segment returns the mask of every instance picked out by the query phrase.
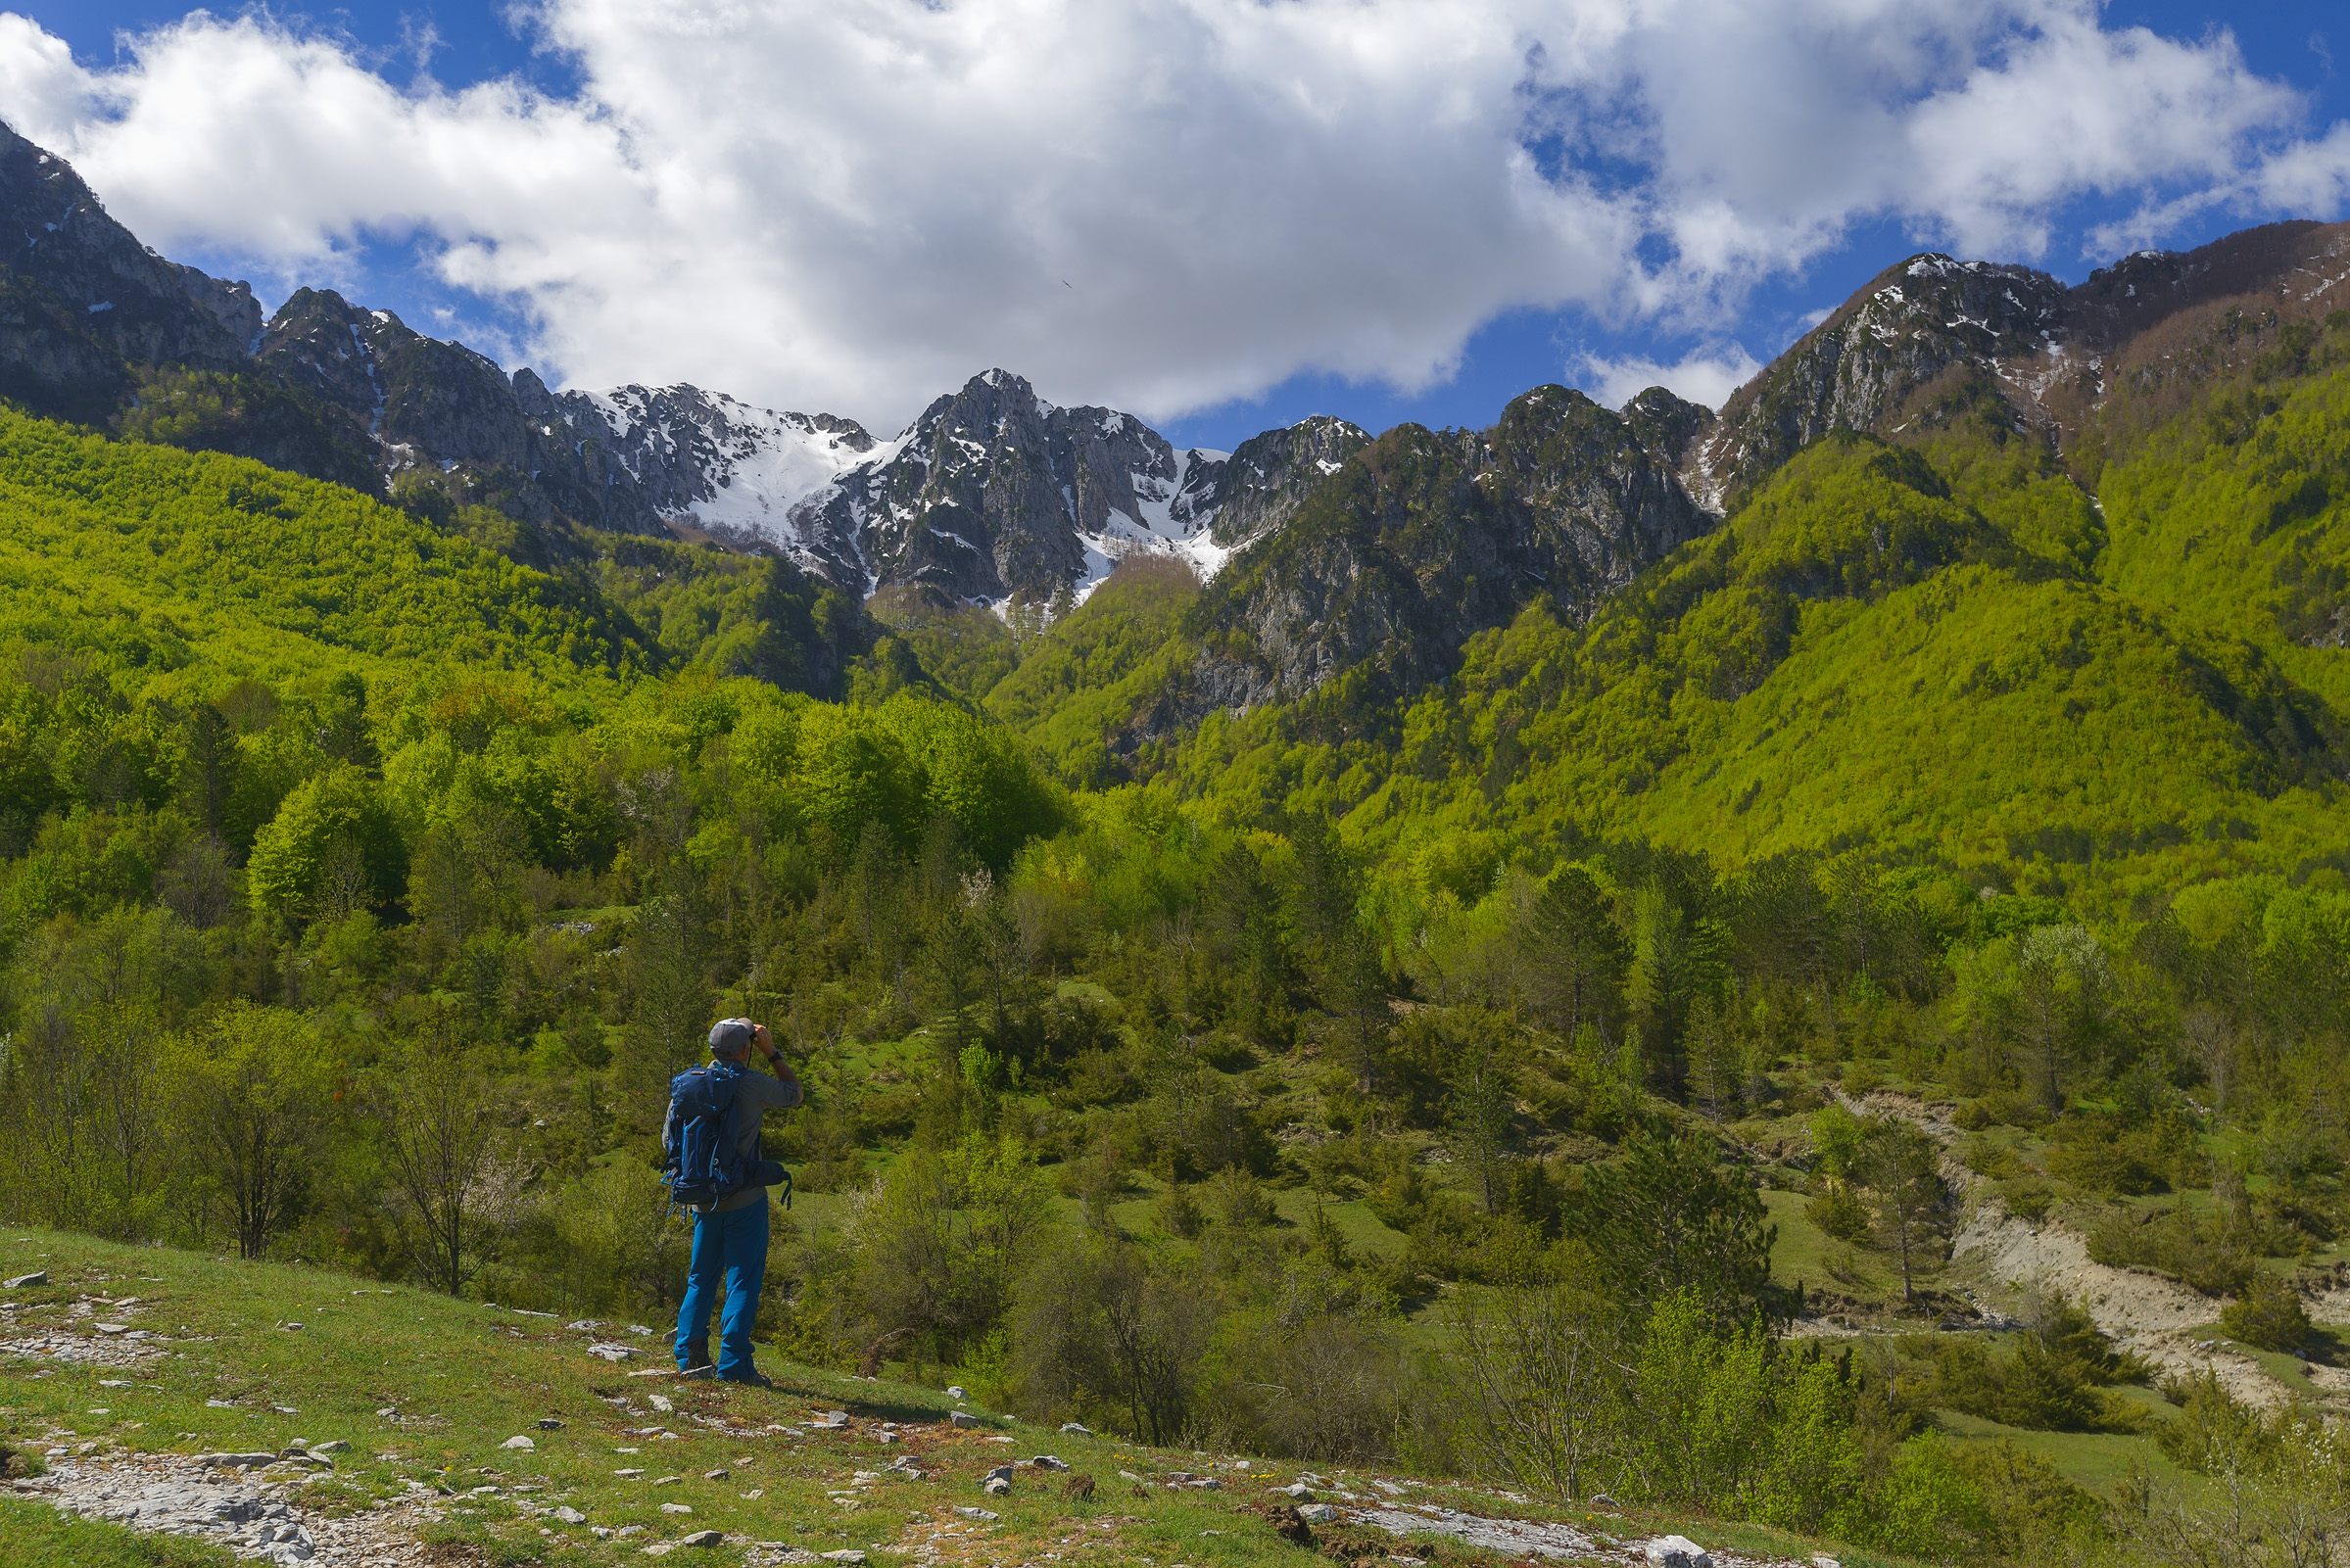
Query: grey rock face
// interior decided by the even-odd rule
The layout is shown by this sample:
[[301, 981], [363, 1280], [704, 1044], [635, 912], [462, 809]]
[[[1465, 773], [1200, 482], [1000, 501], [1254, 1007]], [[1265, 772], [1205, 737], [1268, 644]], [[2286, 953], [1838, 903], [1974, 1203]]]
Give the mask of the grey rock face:
[[2033, 269], [1926, 254], [1887, 269], [1728, 400], [1711, 431], [1689, 446], [1682, 470], [1688, 487], [1711, 511], [1733, 510], [1751, 487], [1821, 434], [1843, 428], [1891, 438], [1942, 414], [1936, 405], [1973, 401], [2062, 445], [2078, 436], [2116, 384], [2182, 373], [2170, 360], [2178, 345], [2152, 330], [2205, 307], [2215, 318], [2230, 308], [2311, 321], [2350, 302], [2350, 225], [2288, 221], [2243, 230], [2187, 253], [2139, 252], [2069, 288]]
[[1668, 1535], [1651, 1540], [1644, 1544], [1643, 1552], [1648, 1562], [1655, 1568], [1713, 1568], [1713, 1559], [1698, 1544], [1681, 1536]]
[[1134, 416], [1096, 406], [1062, 408], [1040, 400], [1027, 380], [993, 369], [933, 404], [900, 437], [791, 510], [787, 529], [791, 545], [839, 584], [838, 562], [854, 557], [868, 591], [902, 584], [969, 601], [1053, 602], [1065, 594], [1083, 594], [1125, 555], [1142, 553], [1178, 557], [1211, 576], [1231, 548], [1280, 527], [1310, 491], [1369, 439], [1353, 425], [1323, 415], [1260, 435], [1229, 454], [1198, 449], [1179, 451]]
[[1142, 528], [1179, 493], [1181, 467], [1166, 440], [1127, 414], [1100, 407], [1060, 408], [1042, 401], [1023, 378], [992, 369], [933, 403], [885, 454], [848, 472], [794, 514], [803, 540], [825, 540], [861, 560], [868, 586], [924, 586], [963, 600], [1047, 599], [1085, 577], [1088, 543], [1109, 536], [1113, 514]]
[[1212, 535], [1217, 544], [1236, 548], [1286, 523], [1312, 488], [1338, 470], [1345, 460], [1370, 443], [1370, 435], [1349, 422], [1329, 415], [1316, 415], [1287, 427], [1266, 431], [1246, 441], [1223, 462], [1199, 465], [1194, 512], [1213, 518]]
[[[873, 439], [851, 420], [759, 409], [693, 387], [623, 387], [607, 393], [552, 392], [527, 367], [512, 374], [462, 346], [416, 334], [391, 312], [357, 308], [330, 291], [301, 290], [282, 308], [264, 335], [259, 360], [288, 383], [334, 406], [373, 447], [385, 478], [417, 469], [456, 479], [464, 491], [532, 522], [576, 522], [614, 531], [667, 536], [682, 527], [805, 556], [782, 526], [788, 505], [873, 448]], [[842, 579], [854, 575], [853, 562], [817, 553], [808, 563]]]
[[1199, 606], [1205, 645], [1190, 682], [1141, 720], [1147, 736], [1188, 725], [1215, 705], [1237, 709], [1303, 696], [1344, 672], [1367, 666], [1392, 689], [1408, 690], [1448, 674], [1465, 638], [1508, 620], [1539, 594], [1570, 619], [1586, 615], [1597, 598], [1711, 525], [1675, 475], [1675, 444], [1690, 441], [1708, 416], [1659, 389], [1644, 394], [1629, 416], [1604, 409], [1580, 393], [1553, 385], [1524, 394], [1484, 433], [1402, 425], [1360, 451], [1310, 496], [1286, 527], [1235, 556]]
[[2066, 286], [2036, 269], [1925, 254], [1891, 266], [1727, 401], [1712, 430], [1691, 450], [1686, 475], [1690, 488], [1713, 511], [1733, 506], [1744, 492], [1817, 438], [1836, 428], [1884, 433], [1916, 393], [1954, 367], [1975, 367], [2038, 352], [2059, 339], [2067, 325]]
[[39, 411], [87, 420], [103, 418], [128, 388], [133, 367], [178, 364], [207, 369], [234, 369], [261, 328], [261, 312], [246, 284], [224, 282], [160, 258], [109, 215], [96, 196], [65, 162], [0, 124], [0, 393], [20, 399]]
[[[1237, 453], [1178, 451], [1135, 417], [1103, 407], [1056, 408], [1019, 377], [992, 370], [935, 402], [898, 440], [884, 445], [851, 419], [759, 408], [689, 386], [553, 393], [528, 368], [511, 373], [464, 346], [416, 333], [391, 311], [361, 308], [330, 290], [299, 289], [265, 324], [249, 289], [163, 261], [112, 218], [64, 162], [0, 127], [0, 390], [45, 411], [103, 423], [130, 397], [141, 366], [234, 371], [251, 380], [235, 432], [205, 437], [264, 462], [379, 493], [408, 473], [427, 476], [456, 500], [488, 504], [545, 532], [572, 525], [661, 536], [708, 537], [736, 547], [780, 553], [843, 589], [917, 586], [965, 600], [1051, 601], [1099, 582], [1120, 555], [1138, 548], [1180, 555], [1211, 571], [1230, 548], [1278, 526], [1311, 488], [1368, 438], [1345, 422], [1322, 417], [1253, 439]], [[561, 554], [558, 532], [541, 540], [550, 554]]]

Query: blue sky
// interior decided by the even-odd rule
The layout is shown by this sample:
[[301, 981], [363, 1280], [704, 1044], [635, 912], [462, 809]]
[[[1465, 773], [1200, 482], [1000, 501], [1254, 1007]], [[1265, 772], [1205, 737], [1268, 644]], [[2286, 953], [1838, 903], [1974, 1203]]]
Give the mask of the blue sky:
[[74, 160], [117, 214], [170, 256], [252, 281], [268, 304], [312, 281], [579, 385], [689, 379], [761, 403], [848, 413], [887, 434], [930, 395], [998, 360], [1055, 400], [1133, 406], [1178, 443], [1223, 447], [1308, 413], [1481, 426], [1526, 386], [1559, 379], [1618, 399], [1646, 367], [1706, 402], [1894, 259], [1925, 247], [2025, 261], [2075, 280], [2126, 244], [2183, 248], [2270, 216], [2348, 216], [2350, 93], [2332, 56], [2350, 37], [2339, 6], [2211, 7], [2048, 0], [1842, 7], [1779, 0], [1725, 10], [1707, 0], [1463, 0], [1441, 32], [1397, 0], [1164, 0], [1023, 8], [1018, 38], [984, 0], [922, 9], [905, 0], [777, 1], [754, 16], [691, 0], [552, 0], [528, 10], [393, 5], [201, 15], [147, 0], [34, 0], [0, 36], [0, 116]]

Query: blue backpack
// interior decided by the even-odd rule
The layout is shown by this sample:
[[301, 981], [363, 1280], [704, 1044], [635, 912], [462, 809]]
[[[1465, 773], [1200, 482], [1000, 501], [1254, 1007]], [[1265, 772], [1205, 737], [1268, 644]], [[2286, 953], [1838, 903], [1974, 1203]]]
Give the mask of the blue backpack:
[[744, 1069], [740, 1064], [721, 1062], [684, 1071], [674, 1077], [663, 1178], [677, 1204], [705, 1209], [746, 1186], [783, 1184], [785, 1208], [791, 1205], [791, 1176], [779, 1163], [758, 1158], [745, 1167], [738, 1153], [738, 1086]]

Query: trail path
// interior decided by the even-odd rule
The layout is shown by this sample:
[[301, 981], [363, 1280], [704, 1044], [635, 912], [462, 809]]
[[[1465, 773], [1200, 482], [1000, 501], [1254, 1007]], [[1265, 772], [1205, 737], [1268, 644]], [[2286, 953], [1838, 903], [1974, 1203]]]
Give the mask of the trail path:
[[[1900, 1116], [1944, 1144], [1943, 1175], [1965, 1195], [1965, 1221], [1952, 1243], [1952, 1265], [1960, 1282], [1974, 1284], [1980, 1306], [2010, 1316], [2035, 1288], [2081, 1301], [2100, 1330], [2156, 1367], [2158, 1378], [2213, 1371], [2232, 1396], [2262, 1410], [2287, 1405], [2293, 1394], [2258, 1360], [2210, 1338], [2223, 1304], [2152, 1271], [2100, 1264], [2090, 1258], [2082, 1233], [2051, 1218], [2035, 1224], [2009, 1212], [1991, 1185], [1963, 1164], [1954, 1151], [1958, 1132], [1945, 1115], [1912, 1098], [1880, 1091], [1861, 1100], [1841, 1097], [1854, 1112]], [[2325, 1391], [2350, 1393], [2350, 1373], [2318, 1367], [2310, 1379]]]

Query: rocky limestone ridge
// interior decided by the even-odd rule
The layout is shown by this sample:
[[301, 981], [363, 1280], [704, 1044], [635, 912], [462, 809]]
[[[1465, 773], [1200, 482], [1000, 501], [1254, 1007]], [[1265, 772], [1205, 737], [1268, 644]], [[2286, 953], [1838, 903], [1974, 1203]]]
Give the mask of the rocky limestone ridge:
[[2126, 377], [2230, 309], [2310, 319], [2350, 302], [2350, 225], [2294, 221], [2250, 228], [2188, 253], [2139, 252], [2071, 287], [2029, 267], [1923, 254], [1887, 268], [1727, 400], [1710, 434], [1690, 448], [1682, 475], [1687, 489], [1716, 515], [1734, 510], [1754, 485], [1810, 442], [1839, 428], [1892, 437], [1981, 396], [1999, 405], [2017, 429], [2034, 429], [2061, 447], [2077, 438]]
[[[1058, 408], [1002, 369], [972, 378], [887, 443], [840, 416], [766, 410], [689, 386], [566, 393], [327, 291], [301, 289], [264, 326], [249, 288], [164, 261], [115, 221], [65, 162], [0, 126], [0, 392], [43, 412], [103, 423], [182, 371], [229, 378], [239, 418], [182, 439], [377, 492], [419, 482], [536, 525], [557, 554], [571, 526], [713, 541], [783, 555], [837, 586], [869, 594], [890, 586], [968, 602], [1070, 603], [1137, 550], [1175, 556], [1221, 583], [1205, 608], [1214, 650], [1161, 720], [1297, 695], [1367, 658], [1385, 681], [1417, 682], [1448, 669], [1460, 640], [1545, 592], [1565, 615], [1739, 503], [1752, 486], [1808, 443], [1841, 428], [1889, 436], [1987, 405], [2060, 444], [2086, 438], [2114, 390], [2200, 372], [2171, 352], [2188, 327], [2244, 308], [2282, 317], [2319, 315], [2350, 300], [2350, 224], [2273, 223], [2182, 255], [2141, 252], [2071, 288], [2028, 267], [1919, 255], [1886, 270], [1732, 397], [1719, 417], [1655, 390], [1617, 413], [1579, 408], [1575, 453], [1532, 457], [1512, 421], [1566, 404], [1540, 388], [1487, 434], [1400, 428], [1384, 450], [1346, 421], [1320, 416], [1251, 438], [1232, 453], [1177, 450], [1134, 416], [1101, 407]], [[1322, 517], [1309, 540], [1284, 539], [1301, 507]]]
[[788, 506], [873, 449], [873, 438], [850, 419], [760, 409], [691, 386], [619, 388], [605, 393], [553, 392], [528, 367], [511, 373], [463, 346], [417, 334], [390, 311], [358, 308], [331, 291], [303, 289], [290, 298], [263, 334], [258, 361], [285, 382], [333, 408], [372, 446], [385, 480], [417, 471], [459, 494], [540, 523], [570, 522], [621, 532], [668, 535], [681, 525], [743, 543], [794, 544], [782, 524]]
[[0, 123], [0, 393], [45, 414], [85, 420], [104, 417], [129, 389], [136, 367], [174, 364], [225, 370], [243, 361], [262, 327], [262, 312], [246, 283], [221, 281], [155, 255], [107, 214], [101, 202], [70, 166]]
[[1686, 449], [1709, 424], [1709, 412], [1655, 387], [1615, 412], [1567, 388], [1548, 385], [1522, 395], [1484, 432], [1403, 425], [1361, 448], [1305, 499], [1288, 525], [1237, 555], [1192, 613], [1203, 648], [1190, 674], [1139, 718], [1135, 739], [1158, 738], [1220, 707], [1236, 710], [1302, 697], [1346, 673], [1365, 670], [1391, 692], [1406, 692], [1450, 674], [1467, 638], [1510, 620], [1538, 595], [1569, 619], [1586, 616], [1599, 597], [1711, 526], [1713, 519], [1686, 492], [1676, 469]]
[[1186, 476], [1186, 491], [1195, 494], [1190, 515], [1213, 518], [1210, 537], [1216, 546], [1228, 551], [1245, 546], [1289, 520], [1308, 492], [1370, 443], [1370, 436], [1355, 424], [1332, 416], [1317, 414], [1290, 426], [1266, 431], [1242, 443], [1227, 458], [1197, 461]]
[[851, 553], [862, 565], [867, 592], [903, 585], [973, 602], [1079, 600], [1127, 553], [1175, 555], [1211, 576], [1236, 546], [1281, 524], [1311, 488], [1369, 439], [1350, 423], [1321, 416], [1253, 438], [1234, 455], [1197, 448], [1179, 451], [1136, 417], [1101, 406], [1060, 407], [1045, 401], [1022, 377], [994, 368], [935, 402], [900, 436], [790, 510], [785, 531], [793, 547], [833, 561]]
[[13, 240], [0, 279], [0, 389], [40, 411], [99, 423], [175, 390], [165, 371], [220, 372], [235, 384], [209, 392], [235, 411], [181, 439], [380, 494], [417, 483], [534, 525], [539, 546], [561, 554], [569, 527], [714, 540], [732, 547], [783, 554], [827, 581], [867, 594], [897, 585], [972, 601], [1080, 599], [1127, 552], [1177, 554], [1210, 574], [1232, 549], [1277, 527], [1310, 489], [1369, 438], [1326, 416], [1252, 439], [1238, 454], [1175, 450], [1137, 418], [1107, 407], [1055, 408], [1019, 377], [992, 370], [935, 402], [902, 435], [885, 445], [849, 418], [759, 408], [688, 385], [553, 392], [528, 367], [511, 373], [465, 346], [417, 333], [391, 311], [359, 306], [330, 290], [300, 288], [265, 324], [250, 290], [161, 260], [110, 216], [64, 161], [0, 128], [0, 238]]

